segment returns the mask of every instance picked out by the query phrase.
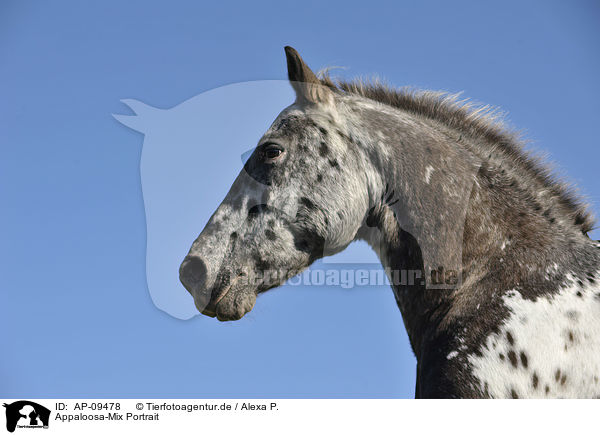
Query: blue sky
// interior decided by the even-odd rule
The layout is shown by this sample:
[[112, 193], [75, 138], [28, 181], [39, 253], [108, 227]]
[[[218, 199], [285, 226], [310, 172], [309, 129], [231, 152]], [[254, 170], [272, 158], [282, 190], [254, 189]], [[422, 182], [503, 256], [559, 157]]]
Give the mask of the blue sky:
[[[171, 108], [207, 90], [242, 81], [286, 78], [283, 45], [294, 45], [313, 68], [340, 64], [344, 77], [379, 75], [394, 84], [452, 91], [507, 110], [510, 124], [523, 131], [534, 149], [544, 151], [591, 202], [597, 215], [600, 210], [600, 183], [597, 178], [600, 58], [597, 2], [355, 2], [303, 2], [301, 6], [280, 2], [104, 2], [96, 4], [5, 1], [0, 6], [0, 79], [3, 84], [0, 100], [0, 232], [0, 325], [6, 345], [0, 363], [0, 397], [413, 397], [416, 366], [390, 289], [382, 287], [349, 289], [288, 286], [261, 296], [254, 311], [240, 322], [225, 324], [203, 317], [182, 321], [156, 309], [150, 298], [146, 281], [146, 221], [139, 168], [144, 136], [116, 122], [111, 113], [129, 113], [119, 100], [131, 97], [160, 108]], [[238, 148], [218, 160], [224, 172], [240, 170]], [[354, 245], [352, 255], [374, 258], [364, 245]], [[226, 192], [231, 181], [206, 187]], [[206, 214], [216, 206], [208, 201]]]

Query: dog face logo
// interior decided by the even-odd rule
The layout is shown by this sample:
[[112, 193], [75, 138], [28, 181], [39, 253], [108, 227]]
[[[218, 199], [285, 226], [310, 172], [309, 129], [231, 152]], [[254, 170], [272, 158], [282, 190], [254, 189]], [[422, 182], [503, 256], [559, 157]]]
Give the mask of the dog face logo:
[[38, 428], [40, 427], [47, 428], [49, 424], [50, 410], [32, 401], [21, 400], [8, 404], [3, 405], [6, 409], [6, 427], [9, 432], [14, 432], [16, 427], [22, 428]]

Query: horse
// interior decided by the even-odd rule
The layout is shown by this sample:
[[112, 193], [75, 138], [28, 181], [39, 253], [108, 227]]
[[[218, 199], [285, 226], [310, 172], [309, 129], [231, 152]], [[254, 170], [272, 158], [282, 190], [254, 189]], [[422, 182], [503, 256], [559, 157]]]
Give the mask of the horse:
[[[280, 285], [322, 257], [339, 253], [355, 240], [365, 240], [377, 254], [388, 276], [417, 361], [416, 398], [584, 398], [600, 397], [600, 244], [588, 236], [595, 222], [589, 208], [570, 185], [558, 180], [541, 160], [525, 150], [520, 136], [505, 127], [497, 112], [444, 93], [391, 87], [378, 81], [332, 79], [328, 72], [316, 75], [293, 48], [285, 47], [289, 80], [297, 99], [281, 112], [262, 137], [227, 194], [189, 250], [179, 269], [180, 279], [201, 313], [225, 321], [239, 319], [252, 309], [258, 295]], [[410, 271], [412, 279], [392, 279], [399, 272]]]

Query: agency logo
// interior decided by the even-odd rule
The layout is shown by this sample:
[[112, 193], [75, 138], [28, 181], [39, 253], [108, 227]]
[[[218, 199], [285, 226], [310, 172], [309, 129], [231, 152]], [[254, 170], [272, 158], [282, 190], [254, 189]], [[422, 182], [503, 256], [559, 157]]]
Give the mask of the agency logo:
[[6, 427], [9, 432], [14, 432], [16, 428], [25, 428], [29, 429], [36, 428], [48, 428], [50, 414], [50, 410], [43, 406], [31, 401], [22, 400], [7, 404], [2, 404], [6, 409]]

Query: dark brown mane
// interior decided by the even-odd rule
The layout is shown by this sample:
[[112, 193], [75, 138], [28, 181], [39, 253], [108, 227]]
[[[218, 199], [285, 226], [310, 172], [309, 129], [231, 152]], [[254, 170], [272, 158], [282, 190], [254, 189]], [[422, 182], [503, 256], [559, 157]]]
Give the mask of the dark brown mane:
[[360, 80], [346, 81], [332, 78], [325, 72], [320, 79], [322, 84], [337, 92], [357, 95], [439, 122], [472, 138], [482, 140], [490, 144], [507, 156], [514, 165], [520, 167], [553, 193], [558, 202], [566, 211], [574, 223], [584, 233], [591, 231], [596, 223], [584, 200], [578, 195], [573, 187], [557, 178], [543, 162], [523, 149], [523, 144], [518, 135], [504, 126], [497, 112], [486, 106], [478, 106], [466, 100], [459, 100], [458, 96], [440, 92], [416, 90], [409, 88], [394, 88], [376, 81], [370, 82]]

